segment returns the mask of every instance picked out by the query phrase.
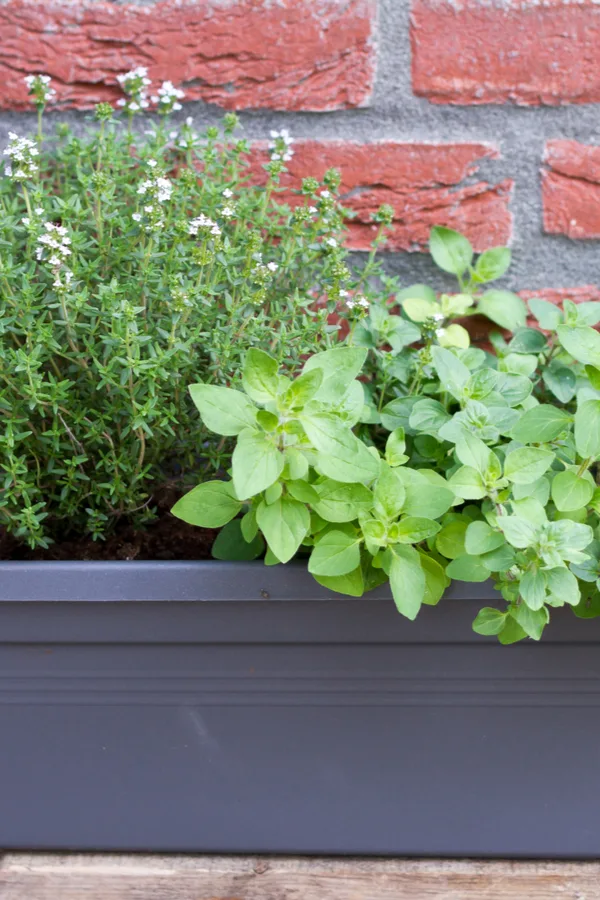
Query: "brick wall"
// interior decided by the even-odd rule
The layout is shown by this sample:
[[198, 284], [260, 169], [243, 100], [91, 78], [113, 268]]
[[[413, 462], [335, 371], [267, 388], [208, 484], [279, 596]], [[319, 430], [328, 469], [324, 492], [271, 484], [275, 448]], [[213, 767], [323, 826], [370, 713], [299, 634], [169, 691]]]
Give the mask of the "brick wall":
[[239, 110], [247, 136], [261, 144], [271, 128], [288, 127], [298, 142], [288, 178], [290, 184], [306, 173], [318, 175], [333, 164], [343, 170], [342, 188], [357, 215], [351, 229], [350, 246], [360, 251], [370, 242], [369, 214], [383, 202], [392, 204], [396, 213], [387, 266], [409, 280], [438, 279], [422, 250], [431, 224], [446, 224], [466, 232], [478, 250], [507, 241], [513, 246], [514, 264], [507, 286], [559, 297], [563, 288], [584, 299], [598, 296], [597, 245], [600, 229], [600, 6], [595, 0], [375, 0], [163, 0], [141, 3], [113, 3], [102, 0], [2, 0], [0, 7], [0, 142], [8, 131], [34, 129], [22, 76], [39, 71], [51, 75], [58, 93], [55, 115], [69, 120], [77, 129], [85, 126], [85, 114], [97, 101], [117, 99], [116, 75], [142, 64], [156, 81], [169, 79], [187, 92], [182, 118], [192, 114], [198, 127], [218, 121], [223, 109]]

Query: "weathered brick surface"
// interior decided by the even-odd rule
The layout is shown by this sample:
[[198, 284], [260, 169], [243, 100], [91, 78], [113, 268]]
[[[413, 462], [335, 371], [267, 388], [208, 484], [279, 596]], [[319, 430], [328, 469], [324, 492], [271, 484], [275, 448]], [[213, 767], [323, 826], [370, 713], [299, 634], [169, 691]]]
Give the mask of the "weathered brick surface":
[[547, 167], [542, 176], [543, 212], [544, 228], [547, 233], [562, 234], [575, 239], [600, 238], [600, 146], [591, 146], [568, 140], [555, 140], [547, 142], [544, 160]]
[[[509, 241], [512, 221], [509, 206], [512, 183], [507, 180], [494, 185], [483, 181], [463, 182], [476, 174], [480, 160], [499, 157], [498, 151], [490, 145], [473, 143], [441, 144], [404, 143], [400, 142], [358, 143], [347, 141], [306, 141], [294, 143], [295, 156], [288, 164], [289, 172], [281, 182], [291, 190], [300, 187], [302, 178], [311, 175], [320, 179], [329, 167], [339, 168], [342, 174], [341, 193], [345, 205], [357, 214], [350, 224], [349, 246], [353, 249], [367, 249], [378, 229], [371, 221], [371, 215], [385, 202], [395, 209], [393, 228], [387, 246], [388, 250], [417, 250], [426, 248], [431, 226], [437, 224], [456, 228], [469, 236], [477, 251]], [[267, 158], [266, 149], [256, 148], [254, 162], [255, 178], [265, 178], [261, 165]]]
[[521, 297], [526, 301], [536, 298], [545, 300], [556, 305], [561, 305], [566, 298], [575, 302], [600, 301], [600, 286], [593, 284], [572, 287], [560, 288], [542, 288], [538, 290], [525, 290], [519, 292]]
[[148, 67], [149, 75], [156, 81], [169, 80], [185, 89], [187, 99], [202, 99], [232, 109], [268, 107], [289, 110], [329, 110], [366, 104], [372, 91], [375, 67], [373, 32], [376, 0], [189, 0], [164, 0], [151, 5], [69, 0], [9, 0], [0, 5], [0, 106], [9, 109], [29, 108], [23, 75], [43, 72], [52, 76], [61, 107], [89, 108], [99, 101], [114, 101], [119, 95], [115, 76], [140, 64]]
[[479, 104], [513, 102], [523, 105], [599, 102], [600, 98], [600, 69], [597, 50], [600, 40], [600, 6], [593, 0], [546, 0], [542, 3], [531, 0], [509, 0], [499, 3], [476, 0], [412, 0], [411, 33], [413, 56], [413, 86], [416, 93], [436, 103]]

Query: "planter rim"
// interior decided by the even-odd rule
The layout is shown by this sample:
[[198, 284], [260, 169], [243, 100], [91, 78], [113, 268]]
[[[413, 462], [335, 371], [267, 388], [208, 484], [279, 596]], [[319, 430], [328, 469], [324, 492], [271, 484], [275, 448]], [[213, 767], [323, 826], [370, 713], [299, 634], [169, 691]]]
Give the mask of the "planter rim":
[[[536, 651], [531, 640], [512, 648], [502, 648], [495, 639], [473, 633], [471, 624], [479, 608], [503, 602], [491, 582], [475, 583], [454, 582], [436, 608], [425, 605], [413, 623], [397, 613], [388, 585], [383, 585], [358, 599], [331, 592], [317, 584], [301, 562], [267, 568], [262, 562], [238, 563], [203, 561], [19, 562], [0, 562], [0, 643], [147, 643], [310, 644], [372, 643], [377, 644], [493, 644], [498, 652]], [[542, 639], [544, 643], [600, 643], [600, 619], [580, 620], [568, 610], [557, 610]]]
[[[186, 602], [329, 601], [347, 602], [349, 598], [319, 586], [301, 562], [269, 567], [260, 562], [172, 561], [0, 561], [0, 602], [58, 602], [133, 602]], [[490, 581], [481, 583], [454, 582], [444, 595], [444, 599], [492, 602], [500, 597]], [[365, 601], [393, 599], [388, 585], [382, 585], [360, 598]]]

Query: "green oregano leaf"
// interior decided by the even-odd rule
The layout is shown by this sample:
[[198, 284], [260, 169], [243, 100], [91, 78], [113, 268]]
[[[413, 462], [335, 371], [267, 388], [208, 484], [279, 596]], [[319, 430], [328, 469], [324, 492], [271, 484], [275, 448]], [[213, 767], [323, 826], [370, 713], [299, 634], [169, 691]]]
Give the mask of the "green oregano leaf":
[[199, 411], [203, 421], [207, 428], [215, 433], [227, 436], [235, 436], [245, 429], [255, 427], [257, 410], [251, 400], [239, 391], [215, 385], [201, 384], [193, 384], [188, 388], [193, 401]]
[[310, 527], [310, 515], [306, 506], [301, 502], [285, 496], [268, 505], [264, 501], [259, 504], [256, 515], [258, 525], [266, 539], [269, 547], [282, 563], [286, 563], [296, 554]]
[[216, 481], [210, 481], [199, 485], [191, 490], [178, 501], [171, 510], [174, 515], [189, 524], [207, 528], [220, 528], [233, 519], [241, 509], [242, 505], [235, 495], [232, 484], [228, 482]]

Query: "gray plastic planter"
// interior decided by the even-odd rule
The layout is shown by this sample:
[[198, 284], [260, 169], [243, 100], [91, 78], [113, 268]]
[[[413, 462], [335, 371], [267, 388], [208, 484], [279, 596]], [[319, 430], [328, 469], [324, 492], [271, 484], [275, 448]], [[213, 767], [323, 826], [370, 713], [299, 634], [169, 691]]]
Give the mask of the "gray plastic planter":
[[495, 596], [488, 585], [456, 586], [437, 609], [426, 609], [412, 625], [397, 615], [385, 589], [359, 600], [341, 598], [319, 588], [302, 569], [255, 563], [0, 563], [0, 848], [527, 857], [597, 857], [600, 852], [600, 714], [600, 626], [557, 615], [546, 641], [503, 648], [470, 632], [470, 623], [479, 606]]

